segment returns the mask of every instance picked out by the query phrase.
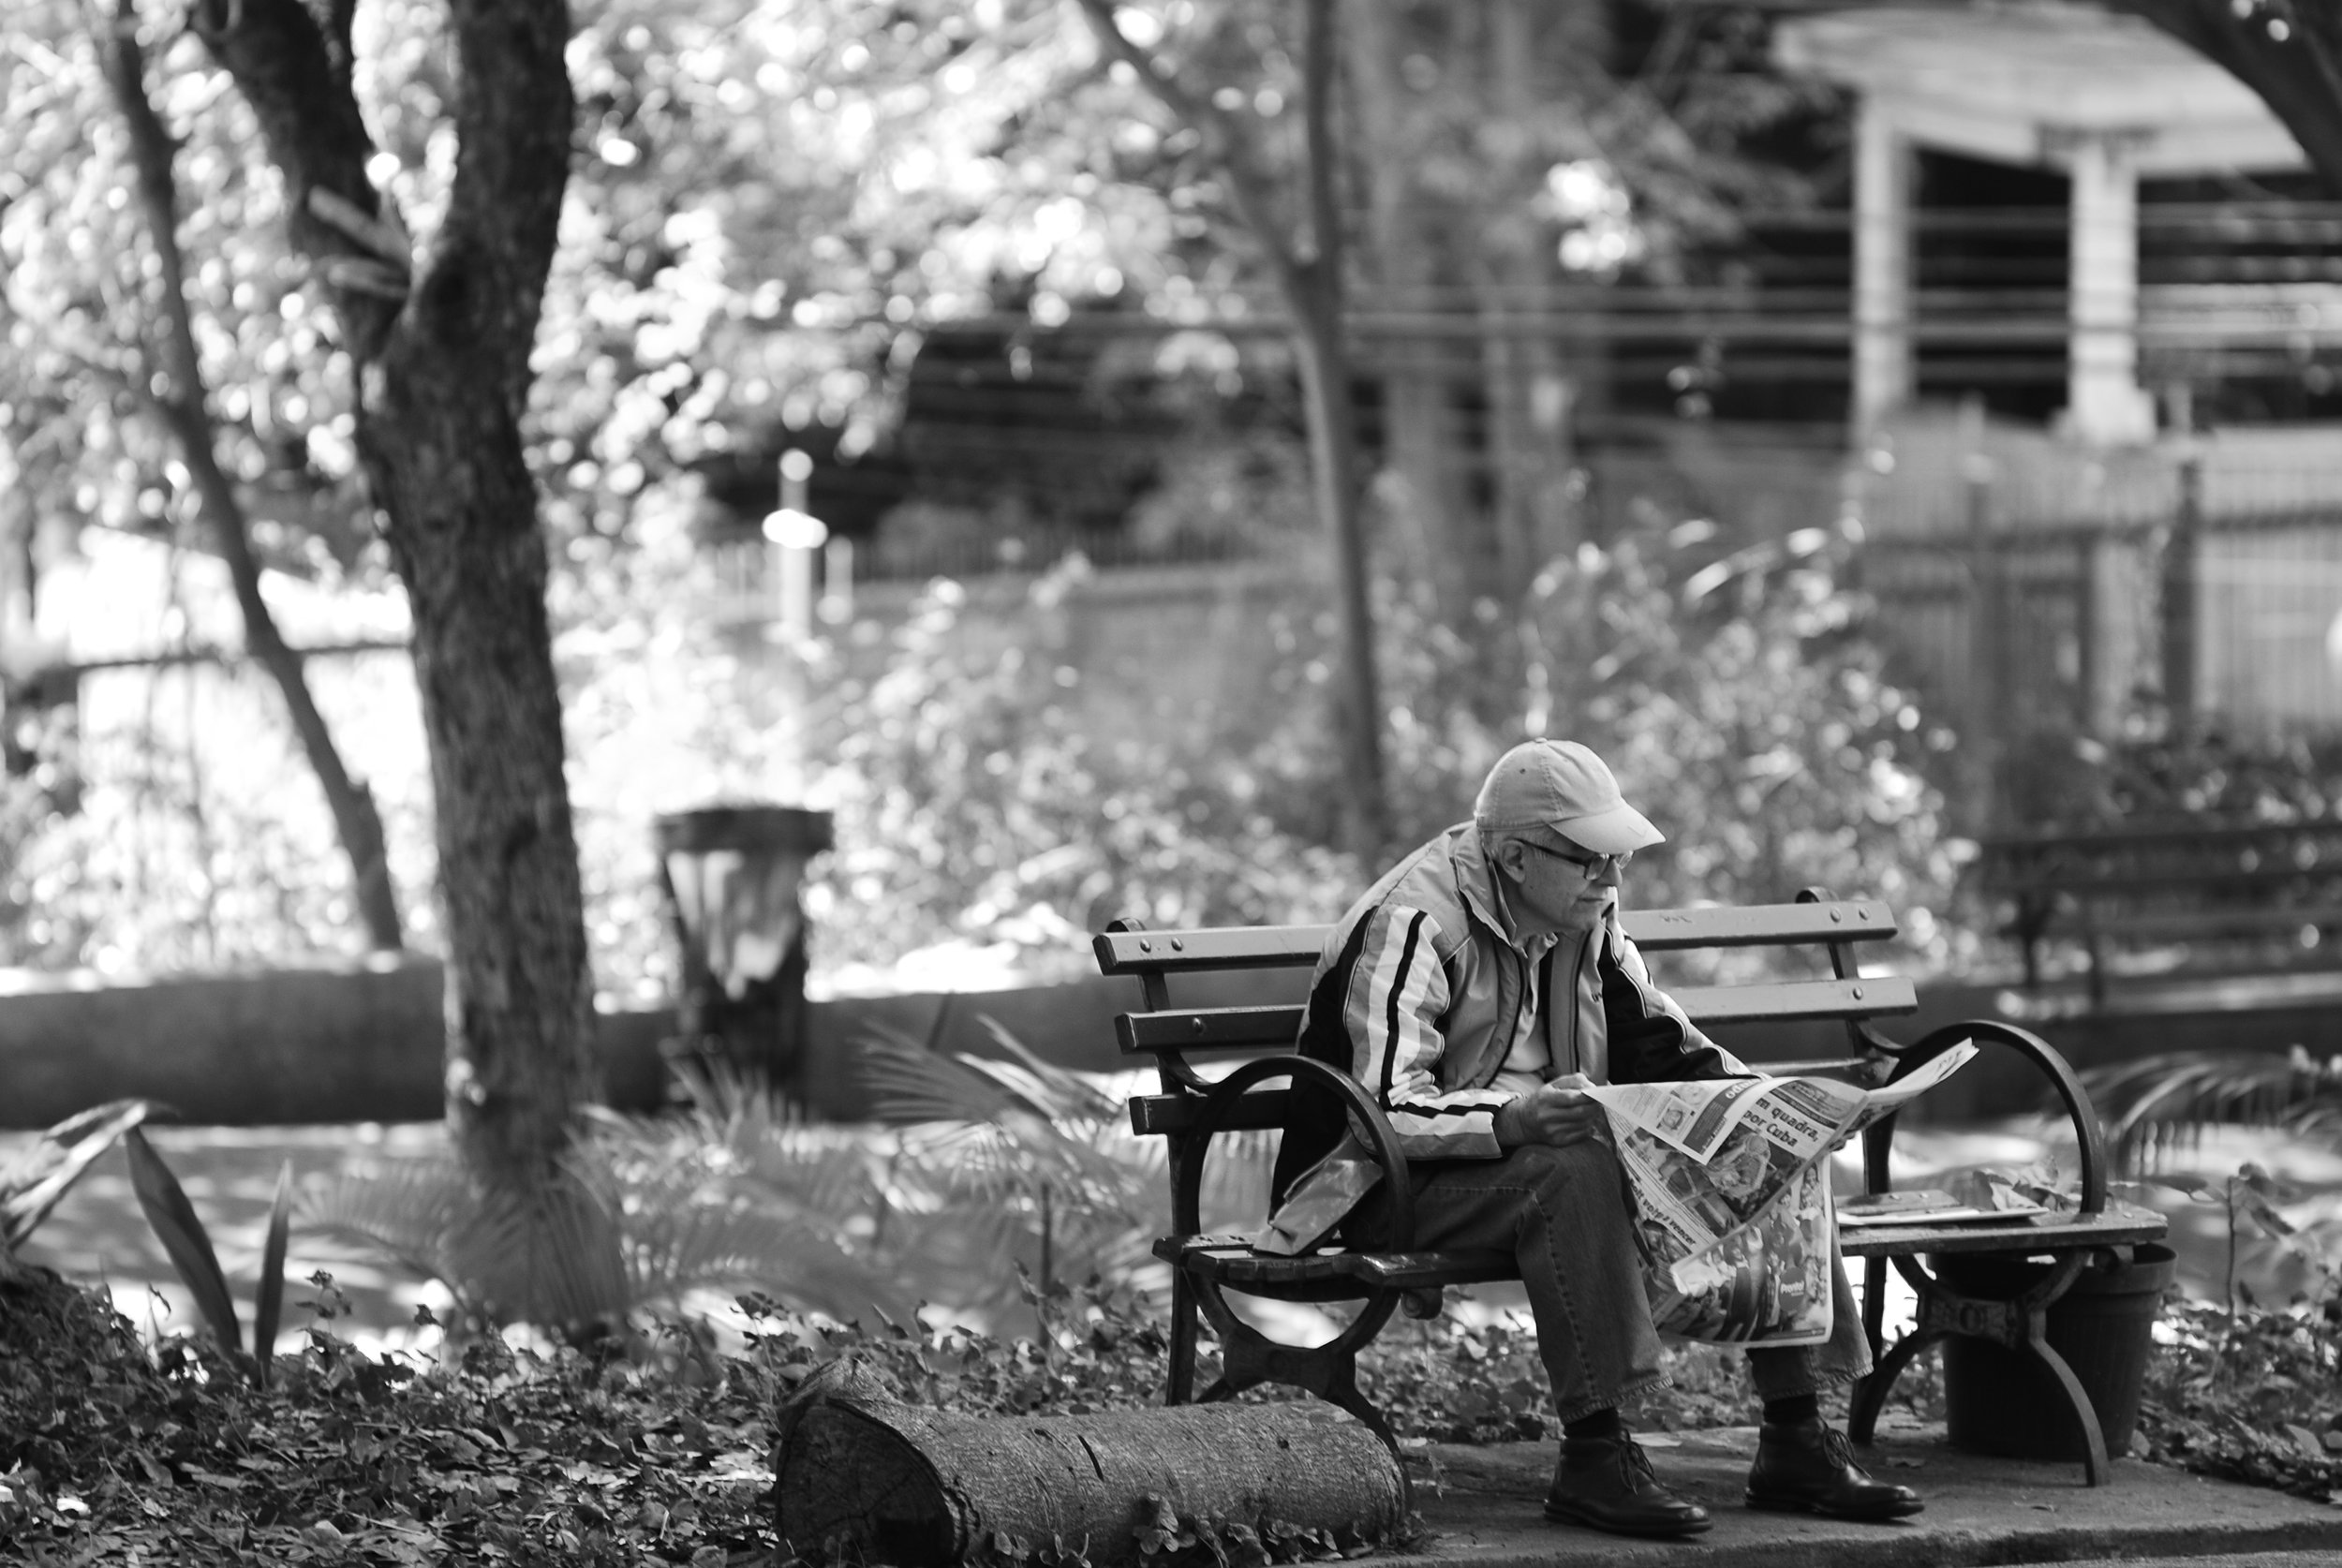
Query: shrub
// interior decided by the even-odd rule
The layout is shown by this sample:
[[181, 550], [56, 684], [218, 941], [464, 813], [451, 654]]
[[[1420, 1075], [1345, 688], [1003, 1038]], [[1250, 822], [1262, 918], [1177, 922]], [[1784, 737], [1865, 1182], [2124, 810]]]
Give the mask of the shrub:
[[[1515, 740], [1545, 732], [1584, 739], [1611, 761], [1627, 791], [1671, 836], [1637, 863], [1631, 895], [1641, 904], [1785, 900], [1808, 883], [1888, 898], [1904, 917], [1906, 951], [1936, 965], [1966, 951], [1944, 918], [1958, 868], [1923, 762], [1950, 740], [1890, 680], [1861, 629], [1866, 603], [1842, 583], [1853, 542], [1823, 529], [1716, 559], [1702, 532], [1653, 528], [1549, 565], [1512, 621], [1491, 614], [1484, 638], [1468, 640], [1437, 619], [1422, 588], [1379, 584], [1383, 669], [1390, 709], [1389, 770], [1400, 838], [1409, 844], [1462, 817], [1487, 766]], [[1376, 868], [1335, 849], [1343, 780], [1322, 725], [1330, 635], [1312, 612], [1286, 614], [1280, 659], [1247, 709], [1219, 714], [1210, 734], [1100, 744], [1081, 729], [1074, 671], [1046, 665], [1017, 646], [990, 660], [954, 657], [963, 595], [941, 583], [897, 636], [889, 670], [866, 688], [845, 691], [832, 718], [840, 841], [816, 928], [855, 955], [888, 956], [956, 935], [1078, 961], [1078, 936], [1130, 911], [1163, 925], [1329, 920]], [[1077, 566], [1034, 585], [1036, 615], [1077, 584]]]

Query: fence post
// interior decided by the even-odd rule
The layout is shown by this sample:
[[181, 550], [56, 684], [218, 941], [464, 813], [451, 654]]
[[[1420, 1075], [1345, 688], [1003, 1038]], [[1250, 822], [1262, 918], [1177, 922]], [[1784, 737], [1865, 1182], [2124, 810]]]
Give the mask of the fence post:
[[1993, 461], [1986, 453], [1971, 451], [1962, 464], [1970, 563], [1968, 740], [1964, 747], [1969, 758], [1972, 832], [1991, 833], [2002, 816], [2003, 763], [2009, 726], [2007, 642], [2010, 629], [2007, 610], [2007, 560], [1995, 524]]
[[2199, 584], [2203, 518], [2203, 480], [2201, 451], [2191, 450], [2182, 455], [2178, 469], [2178, 507], [2163, 556], [2160, 598], [2162, 687], [2169, 720], [2175, 732], [2191, 727], [2197, 715], [2200, 671]]

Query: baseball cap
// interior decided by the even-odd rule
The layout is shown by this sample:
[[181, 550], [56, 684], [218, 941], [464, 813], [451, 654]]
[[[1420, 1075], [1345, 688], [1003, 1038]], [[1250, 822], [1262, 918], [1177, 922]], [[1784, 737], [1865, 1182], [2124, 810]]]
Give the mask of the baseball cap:
[[1626, 804], [1611, 771], [1593, 751], [1579, 743], [1539, 739], [1519, 744], [1505, 753], [1491, 769], [1475, 803], [1475, 822], [1485, 831], [1516, 831], [1542, 827], [1560, 834], [1574, 844], [1600, 854], [1623, 854], [1662, 842], [1665, 836], [1640, 813]]

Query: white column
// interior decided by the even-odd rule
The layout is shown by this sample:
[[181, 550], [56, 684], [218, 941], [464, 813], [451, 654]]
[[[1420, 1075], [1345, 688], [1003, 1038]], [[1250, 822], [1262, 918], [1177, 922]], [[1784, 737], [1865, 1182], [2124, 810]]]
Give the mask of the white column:
[[1913, 146], [1873, 95], [1865, 94], [1857, 111], [1854, 182], [1853, 386], [1850, 415], [1854, 436], [1858, 444], [1876, 430], [1886, 416], [1910, 403], [1916, 387], [1911, 334]]
[[2069, 260], [2069, 325], [2068, 432], [2093, 446], [2137, 443], [2153, 438], [2156, 420], [2152, 397], [2137, 384], [2138, 273], [2137, 252], [2137, 176], [2129, 146], [2119, 137], [2080, 137], [2072, 143]]

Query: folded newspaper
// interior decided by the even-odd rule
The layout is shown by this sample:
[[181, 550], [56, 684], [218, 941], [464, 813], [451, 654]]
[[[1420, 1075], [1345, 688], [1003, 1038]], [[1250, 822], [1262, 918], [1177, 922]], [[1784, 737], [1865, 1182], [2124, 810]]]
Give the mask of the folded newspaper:
[[1653, 1319], [1660, 1330], [1692, 1339], [1772, 1346], [1816, 1344], [1828, 1339], [1832, 1326], [1833, 1220], [1826, 1161], [1831, 1149], [1942, 1082], [1977, 1053], [1965, 1040], [1892, 1085], [1873, 1088], [1816, 1076], [1728, 1078], [1592, 1087], [1584, 1092], [1604, 1105], [1637, 1209]]

